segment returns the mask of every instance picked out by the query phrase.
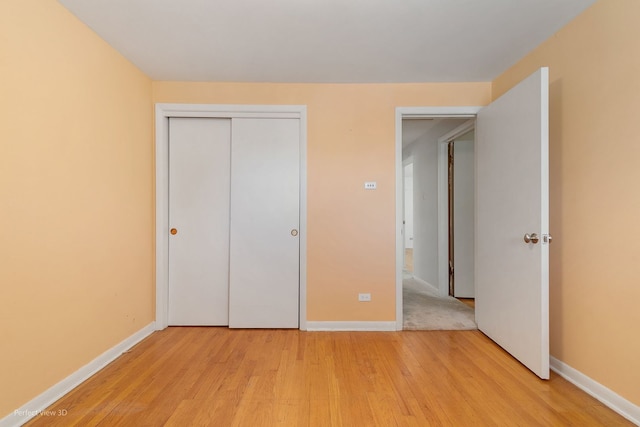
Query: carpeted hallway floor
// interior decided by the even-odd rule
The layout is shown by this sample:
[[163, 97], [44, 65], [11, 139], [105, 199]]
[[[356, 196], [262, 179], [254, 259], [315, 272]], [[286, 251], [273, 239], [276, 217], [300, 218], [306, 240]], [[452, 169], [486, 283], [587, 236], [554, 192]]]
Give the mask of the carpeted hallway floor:
[[442, 297], [438, 295], [435, 289], [416, 280], [411, 275], [405, 274], [403, 281], [403, 326], [405, 330], [472, 330], [476, 329], [474, 309], [451, 297]]

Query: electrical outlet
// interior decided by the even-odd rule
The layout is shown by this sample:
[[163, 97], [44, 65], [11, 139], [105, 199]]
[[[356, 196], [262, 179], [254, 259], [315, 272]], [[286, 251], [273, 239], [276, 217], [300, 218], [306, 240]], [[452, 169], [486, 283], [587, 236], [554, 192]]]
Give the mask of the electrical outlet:
[[368, 190], [375, 190], [377, 187], [377, 183], [375, 182], [365, 182], [364, 184], [364, 188]]
[[358, 296], [358, 300], [361, 302], [370, 302], [371, 300], [371, 294], [369, 293], [360, 293]]

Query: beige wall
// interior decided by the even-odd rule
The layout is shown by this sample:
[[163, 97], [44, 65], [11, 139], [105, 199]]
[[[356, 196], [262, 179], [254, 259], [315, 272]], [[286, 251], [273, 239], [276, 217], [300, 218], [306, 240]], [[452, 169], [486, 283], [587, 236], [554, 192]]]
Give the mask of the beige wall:
[[0, 418], [16, 409], [151, 322], [154, 314], [153, 279], [153, 159], [151, 81], [53, 0], [2, 0], [0, 7], [0, 214]]
[[[271, 84], [154, 82], [154, 101], [170, 103], [257, 104], [302, 104], [308, 107], [308, 196], [307, 319], [313, 321], [395, 321], [395, 106], [410, 106], [486, 105], [490, 96], [490, 83], [422, 84]], [[371, 303], [359, 303], [358, 292], [371, 292]], [[364, 191], [364, 181], [377, 181], [377, 191]]]
[[637, 123], [640, 115], [640, 28], [640, 0], [601, 0], [498, 78], [493, 85], [493, 98], [497, 97], [540, 66], [550, 66], [550, 144], [551, 232], [555, 238], [551, 250], [551, 354], [640, 406], [640, 310], [637, 306], [640, 300], [640, 157]]

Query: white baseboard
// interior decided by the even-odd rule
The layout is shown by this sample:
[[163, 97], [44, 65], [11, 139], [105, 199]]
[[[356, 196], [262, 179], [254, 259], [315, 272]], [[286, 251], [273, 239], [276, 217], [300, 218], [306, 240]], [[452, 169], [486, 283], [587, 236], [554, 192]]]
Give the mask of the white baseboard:
[[640, 426], [640, 406], [636, 405], [599, 383], [584, 374], [550, 355], [550, 368], [559, 375], [579, 388], [633, 423]]
[[102, 369], [117, 358], [123, 353], [135, 345], [155, 331], [155, 321], [145, 327], [99, 356], [95, 359], [41, 394], [6, 416], [0, 420], [0, 427], [15, 427], [20, 426], [28, 421], [32, 418], [39, 415], [45, 416], [45, 409], [86, 380]]
[[307, 321], [306, 328], [307, 326], [307, 331], [396, 331], [396, 321]]

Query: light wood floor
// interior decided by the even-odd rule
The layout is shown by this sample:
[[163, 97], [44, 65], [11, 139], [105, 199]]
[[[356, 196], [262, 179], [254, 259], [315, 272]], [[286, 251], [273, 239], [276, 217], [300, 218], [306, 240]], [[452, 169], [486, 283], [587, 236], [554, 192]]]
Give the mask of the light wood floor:
[[475, 308], [475, 299], [473, 298], [456, 298], [460, 301], [466, 305], [472, 308]]
[[404, 270], [409, 272], [413, 272], [413, 249], [411, 248], [405, 248], [405, 261]]
[[332, 332], [303, 332], [295, 330], [230, 330], [226, 328], [172, 327], [152, 335], [55, 404], [49, 409], [66, 411], [66, 416], [49, 417], [39, 416], [29, 426], [311, 426], [629, 426], [633, 425], [555, 374], [549, 381], [541, 381], [478, 331]]

